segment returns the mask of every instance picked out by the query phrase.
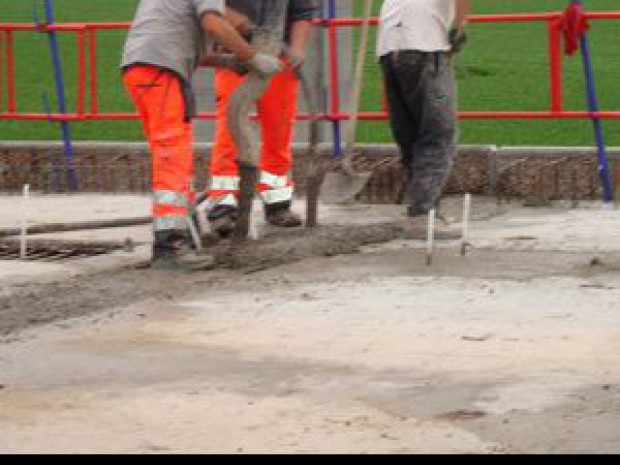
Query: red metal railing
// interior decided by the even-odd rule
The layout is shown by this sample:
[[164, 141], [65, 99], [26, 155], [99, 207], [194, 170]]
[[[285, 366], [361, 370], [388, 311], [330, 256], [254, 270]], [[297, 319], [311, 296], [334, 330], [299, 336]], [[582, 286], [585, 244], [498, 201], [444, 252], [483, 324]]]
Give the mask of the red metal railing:
[[[474, 15], [469, 18], [470, 23], [546, 22], [548, 27], [550, 108], [546, 111], [460, 111], [458, 116], [462, 119], [590, 119], [594, 118], [607, 119], [620, 119], [620, 111], [601, 111], [597, 112], [564, 110], [563, 105], [562, 82], [562, 63], [563, 57], [561, 24], [564, 16], [564, 12], [551, 12], [552, 13], [528, 14]], [[364, 23], [359, 19], [337, 19], [319, 22], [328, 28], [360, 26]], [[592, 12], [585, 15], [588, 20], [620, 20], [620, 12]], [[358, 119], [375, 121], [383, 120], [388, 116], [384, 110], [380, 112], [361, 112]], [[332, 112], [328, 119], [335, 121], [348, 119], [349, 115], [336, 111], [332, 107]], [[332, 101], [338, 101], [339, 90], [338, 81], [331, 80]], [[335, 57], [331, 52], [329, 60], [334, 61]], [[331, 63], [332, 70], [338, 63]], [[375, 19], [372, 24], [377, 25], [379, 21]], [[332, 33], [329, 40], [334, 41]], [[334, 46], [332, 42], [330, 49]]]
[[[128, 30], [130, 23], [111, 23], [58, 24], [51, 26], [39, 26], [27, 24], [0, 24], [0, 120], [73, 122], [110, 120], [138, 120], [137, 113], [113, 112], [102, 112], [99, 107], [98, 41], [98, 32]], [[75, 111], [68, 114], [19, 112], [16, 91], [14, 41], [16, 32], [43, 32], [76, 33], [77, 47], [77, 94]], [[548, 110], [540, 111], [460, 111], [459, 118], [466, 119], [620, 119], [620, 111], [602, 111], [596, 112], [565, 110], [563, 105], [562, 84], [562, 35], [561, 28], [563, 12], [534, 14], [475, 15], [470, 17], [470, 23], [543, 22], [548, 26], [549, 85], [550, 105]], [[325, 28], [328, 36], [330, 96], [329, 111], [318, 116], [321, 120], [335, 122], [349, 119], [350, 115], [340, 109], [339, 67], [338, 62], [338, 29], [344, 27], [356, 27], [362, 24], [361, 19], [336, 19], [332, 20], [317, 20], [316, 24]], [[585, 16], [590, 20], [620, 20], [620, 12], [590, 12]], [[369, 121], [382, 121], [388, 118], [384, 108], [379, 111], [361, 112], [358, 119]], [[198, 114], [199, 119], [215, 119], [214, 112]], [[309, 119], [309, 114], [299, 114], [300, 120]], [[89, 109], [86, 104], [88, 93]], [[379, 24], [376, 18], [372, 24]]]

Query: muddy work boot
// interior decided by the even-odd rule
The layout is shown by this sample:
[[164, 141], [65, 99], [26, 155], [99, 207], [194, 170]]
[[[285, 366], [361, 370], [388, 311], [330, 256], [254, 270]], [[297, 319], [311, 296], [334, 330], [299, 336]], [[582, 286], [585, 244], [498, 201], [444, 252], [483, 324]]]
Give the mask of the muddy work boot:
[[303, 222], [300, 216], [291, 211], [290, 207], [288, 204], [284, 206], [271, 206], [265, 208], [265, 218], [267, 223], [273, 226], [285, 228], [293, 228], [302, 226]]
[[215, 263], [213, 257], [209, 255], [201, 255], [196, 252], [188, 232], [172, 230], [170, 231], [156, 231], [152, 251], [152, 259], [150, 265], [150, 269], [163, 270], [198, 271], [213, 268]]
[[[418, 215], [420, 216], [407, 217], [403, 224], [403, 228], [404, 238], [407, 240], [426, 240], [428, 237], [428, 215]], [[462, 230], [439, 219], [435, 223], [434, 236], [436, 240], [458, 240], [462, 238]]]
[[210, 210], [207, 216], [210, 225], [211, 231], [217, 234], [222, 238], [227, 238], [234, 231], [238, 217], [238, 210], [236, 207], [224, 205], [219, 205]]

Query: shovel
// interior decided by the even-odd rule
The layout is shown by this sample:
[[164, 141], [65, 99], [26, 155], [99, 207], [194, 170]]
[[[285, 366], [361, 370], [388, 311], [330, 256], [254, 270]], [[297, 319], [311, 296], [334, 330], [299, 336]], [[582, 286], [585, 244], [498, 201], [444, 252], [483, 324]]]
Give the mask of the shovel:
[[372, 172], [359, 172], [354, 169], [353, 164], [354, 150], [363, 77], [373, 5], [373, 0], [365, 0], [364, 7], [364, 13], [360, 44], [357, 55], [353, 78], [353, 91], [351, 100], [350, 119], [346, 127], [345, 140], [345, 151], [339, 168], [335, 171], [326, 173], [321, 188], [321, 201], [326, 204], [346, 204], [355, 198], [365, 187], [371, 176]]

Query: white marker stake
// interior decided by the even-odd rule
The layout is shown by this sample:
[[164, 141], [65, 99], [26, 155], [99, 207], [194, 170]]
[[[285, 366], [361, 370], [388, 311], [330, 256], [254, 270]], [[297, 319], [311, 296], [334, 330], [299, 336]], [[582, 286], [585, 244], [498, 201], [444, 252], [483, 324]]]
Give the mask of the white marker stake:
[[469, 237], [469, 225], [471, 213], [471, 194], [467, 193], [464, 199], [464, 206], [462, 222], [462, 231], [461, 254], [463, 256], [465, 256], [467, 252], [467, 248]]
[[427, 245], [427, 265], [430, 266], [432, 265], [433, 254], [434, 248], [434, 240], [435, 226], [436, 212], [434, 209], [429, 212], [428, 217]]
[[27, 257], [27, 239], [28, 217], [28, 206], [29, 192], [30, 186], [28, 185], [24, 185], [23, 192], [23, 198], [21, 212], [21, 223], [20, 246], [20, 258], [24, 261]]

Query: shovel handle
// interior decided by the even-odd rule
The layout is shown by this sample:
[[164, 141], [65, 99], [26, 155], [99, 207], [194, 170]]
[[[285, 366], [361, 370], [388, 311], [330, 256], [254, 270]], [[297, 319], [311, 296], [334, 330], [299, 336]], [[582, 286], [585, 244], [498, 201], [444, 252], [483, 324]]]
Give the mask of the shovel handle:
[[353, 154], [353, 148], [355, 144], [360, 103], [363, 84], [363, 78], [369, 39], [369, 35], [373, 8], [373, 0], [364, 0], [364, 12], [360, 43], [358, 48], [353, 77], [353, 87], [350, 105], [350, 118], [346, 127], [345, 140], [346, 147], [343, 162], [343, 167], [346, 171], [351, 167], [351, 158]]

